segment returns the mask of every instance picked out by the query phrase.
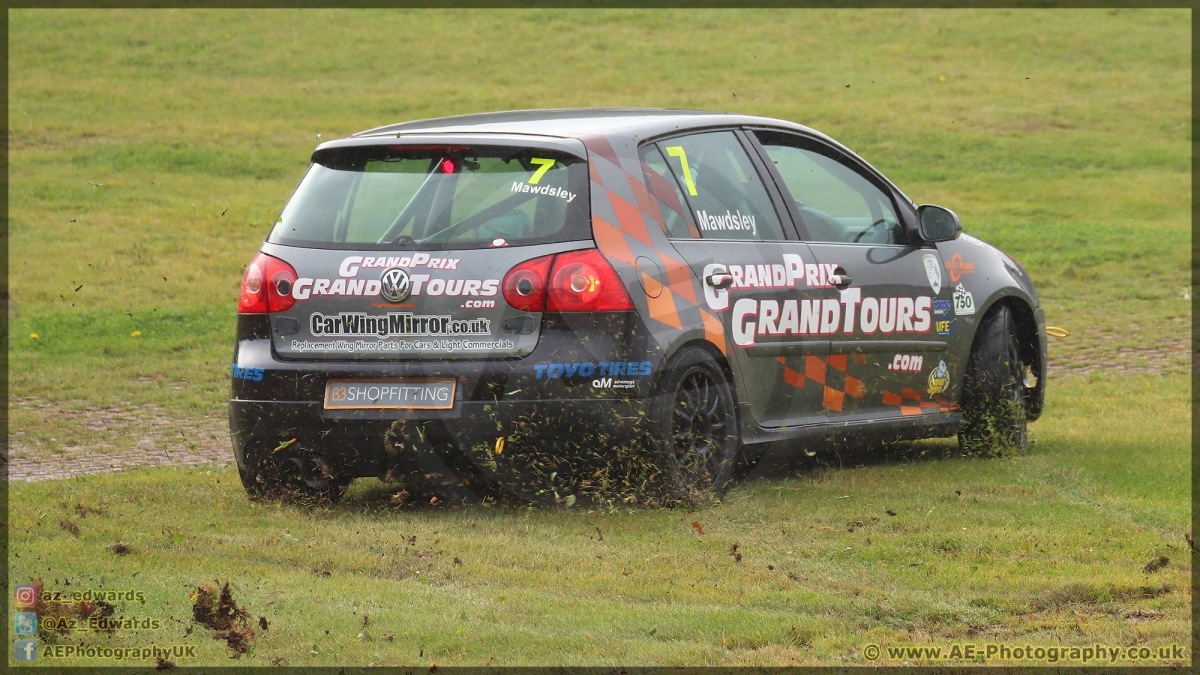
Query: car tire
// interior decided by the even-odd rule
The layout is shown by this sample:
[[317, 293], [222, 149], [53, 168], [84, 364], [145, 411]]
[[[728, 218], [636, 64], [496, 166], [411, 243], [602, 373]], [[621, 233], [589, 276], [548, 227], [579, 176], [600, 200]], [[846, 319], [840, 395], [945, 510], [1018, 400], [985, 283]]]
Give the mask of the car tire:
[[254, 444], [245, 446], [243, 464], [238, 466], [240, 478], [246, 490], [252, 497], [313, 504], [330, 504], [339, 501], [345, 493], [353, 479], [339, 474], [332, 464], [318, 455], [286, 455], [262, 444]]
[[654, 397], [651, 419], [653, 437], [661, 464], [677, 497], [684, 500], [718, 496], [733, 478], [741, 445], [738, 433], [735, 402], [730, 384], [724, 370], [708, 352], [700, 348], [688, 347], [675, 356], [661, 378]]
[[1002, 455], [1011, 452], [1025, 452], [1028, 448], [1026, 397], [1015, 317], [1008, 306], [998, 305], [984, 317], [976, 334], [965, 373], [962, 401], [964, 424], [958, 435], [961, 451], [970, 454]]

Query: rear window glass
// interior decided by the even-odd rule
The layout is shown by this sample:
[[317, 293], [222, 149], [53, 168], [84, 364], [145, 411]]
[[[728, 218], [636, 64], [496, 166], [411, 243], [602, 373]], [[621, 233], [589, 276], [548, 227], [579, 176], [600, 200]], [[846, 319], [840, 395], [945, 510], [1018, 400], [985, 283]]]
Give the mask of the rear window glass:
[[372, 146], [325, 150], [314, 154], [314, 162], [280, 215], [267, 240], [272, 243], [322, 248], [387, 249], [456, 249], [548, 243], [591, 238], [587, 192], [588, 174], [585, 160], [557, 150], [502, 146]]

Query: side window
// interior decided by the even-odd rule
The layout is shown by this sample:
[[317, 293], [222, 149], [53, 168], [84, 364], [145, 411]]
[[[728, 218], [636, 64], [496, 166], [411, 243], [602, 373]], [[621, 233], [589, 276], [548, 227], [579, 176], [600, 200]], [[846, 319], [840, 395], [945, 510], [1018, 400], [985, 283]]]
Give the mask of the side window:
[[891, 200], [885, 193], [853, 169], [830, 157], [812, 150], [788, 143], [777, 134], [760, 134], [759, 139], [785, 184], [786, 191], [794, 199], [812, 242], [879, 244], [905, 244], [906, 238]]
[[733, 132], [713, 132], [671, 139], [658, 143], [678, 184], [684, 188], [686, 201], [702, 238], [763, 241], [785, 239], [782, 227], [772, 203], [754, 167], [741, 144]]
[[688, 213], [683, 194], [663, 157], [655, 145], [651, 144], [642, 148], [640, 152], [643, 169], [650, 194], [655, 200], [668, 236], [672, 238], [698, 238], [700, 235]]

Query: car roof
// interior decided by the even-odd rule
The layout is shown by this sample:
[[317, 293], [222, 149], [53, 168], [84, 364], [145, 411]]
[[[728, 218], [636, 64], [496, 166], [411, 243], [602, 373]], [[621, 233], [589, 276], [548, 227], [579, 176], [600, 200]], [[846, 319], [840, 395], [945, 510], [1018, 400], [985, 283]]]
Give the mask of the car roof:
[[768, 126], [786, 128], [815, 135], [827, 140], [832, 140], [816, 131], [790, 122], [764, 117], [699, 110], [636, 108], [593, 108], [589, 109], [552, 109], [505, 111], [460, 115], [412, 121], [382, 126], [356, 133], [351, 137], [394, 136], [399, 133], [496, 133], [577, 138], [599, 135], [617, 135], [626, 134], [639, 139], [666, 134], [679, 130], [727, 126]]
[[734, 113], [684, 109], [650, 108], [563, 108], [502, 111], [459, 115], [397, 123], [361, 131], [341, 140], [329, 141], [320, 145], [318, 149], [361, 143], [404, 134], [502, 134], [571, 139], [580, 139], [598, 135], [611, 136], [627, 135], [634, 142], [682, 131], [736, 126], [769, 127], [794, 131], [820, 139], [855, 158], [891, 187], [915, 208], [915, 203], [887, 178], [845, 145], [818, 131], [802, 125], [779, 119]]

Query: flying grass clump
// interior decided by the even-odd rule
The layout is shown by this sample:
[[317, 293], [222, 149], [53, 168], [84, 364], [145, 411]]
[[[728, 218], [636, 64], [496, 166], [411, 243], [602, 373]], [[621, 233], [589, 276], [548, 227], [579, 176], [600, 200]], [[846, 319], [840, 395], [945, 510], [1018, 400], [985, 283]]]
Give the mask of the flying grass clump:
[[249, 624], [250, 613], [233, 600], [230, 583], [226, 582], [219, 590], [215, 585], [205, 582], [196, 588], [189, 598], [193, 600], [193, 620], [198, 623], [214, 631], [213, 638], [217, 640], [225, 640], [229, 648], [236, 653], [246, 653], [249, 648], [249, 642], [255, 635], [255, 631]]

